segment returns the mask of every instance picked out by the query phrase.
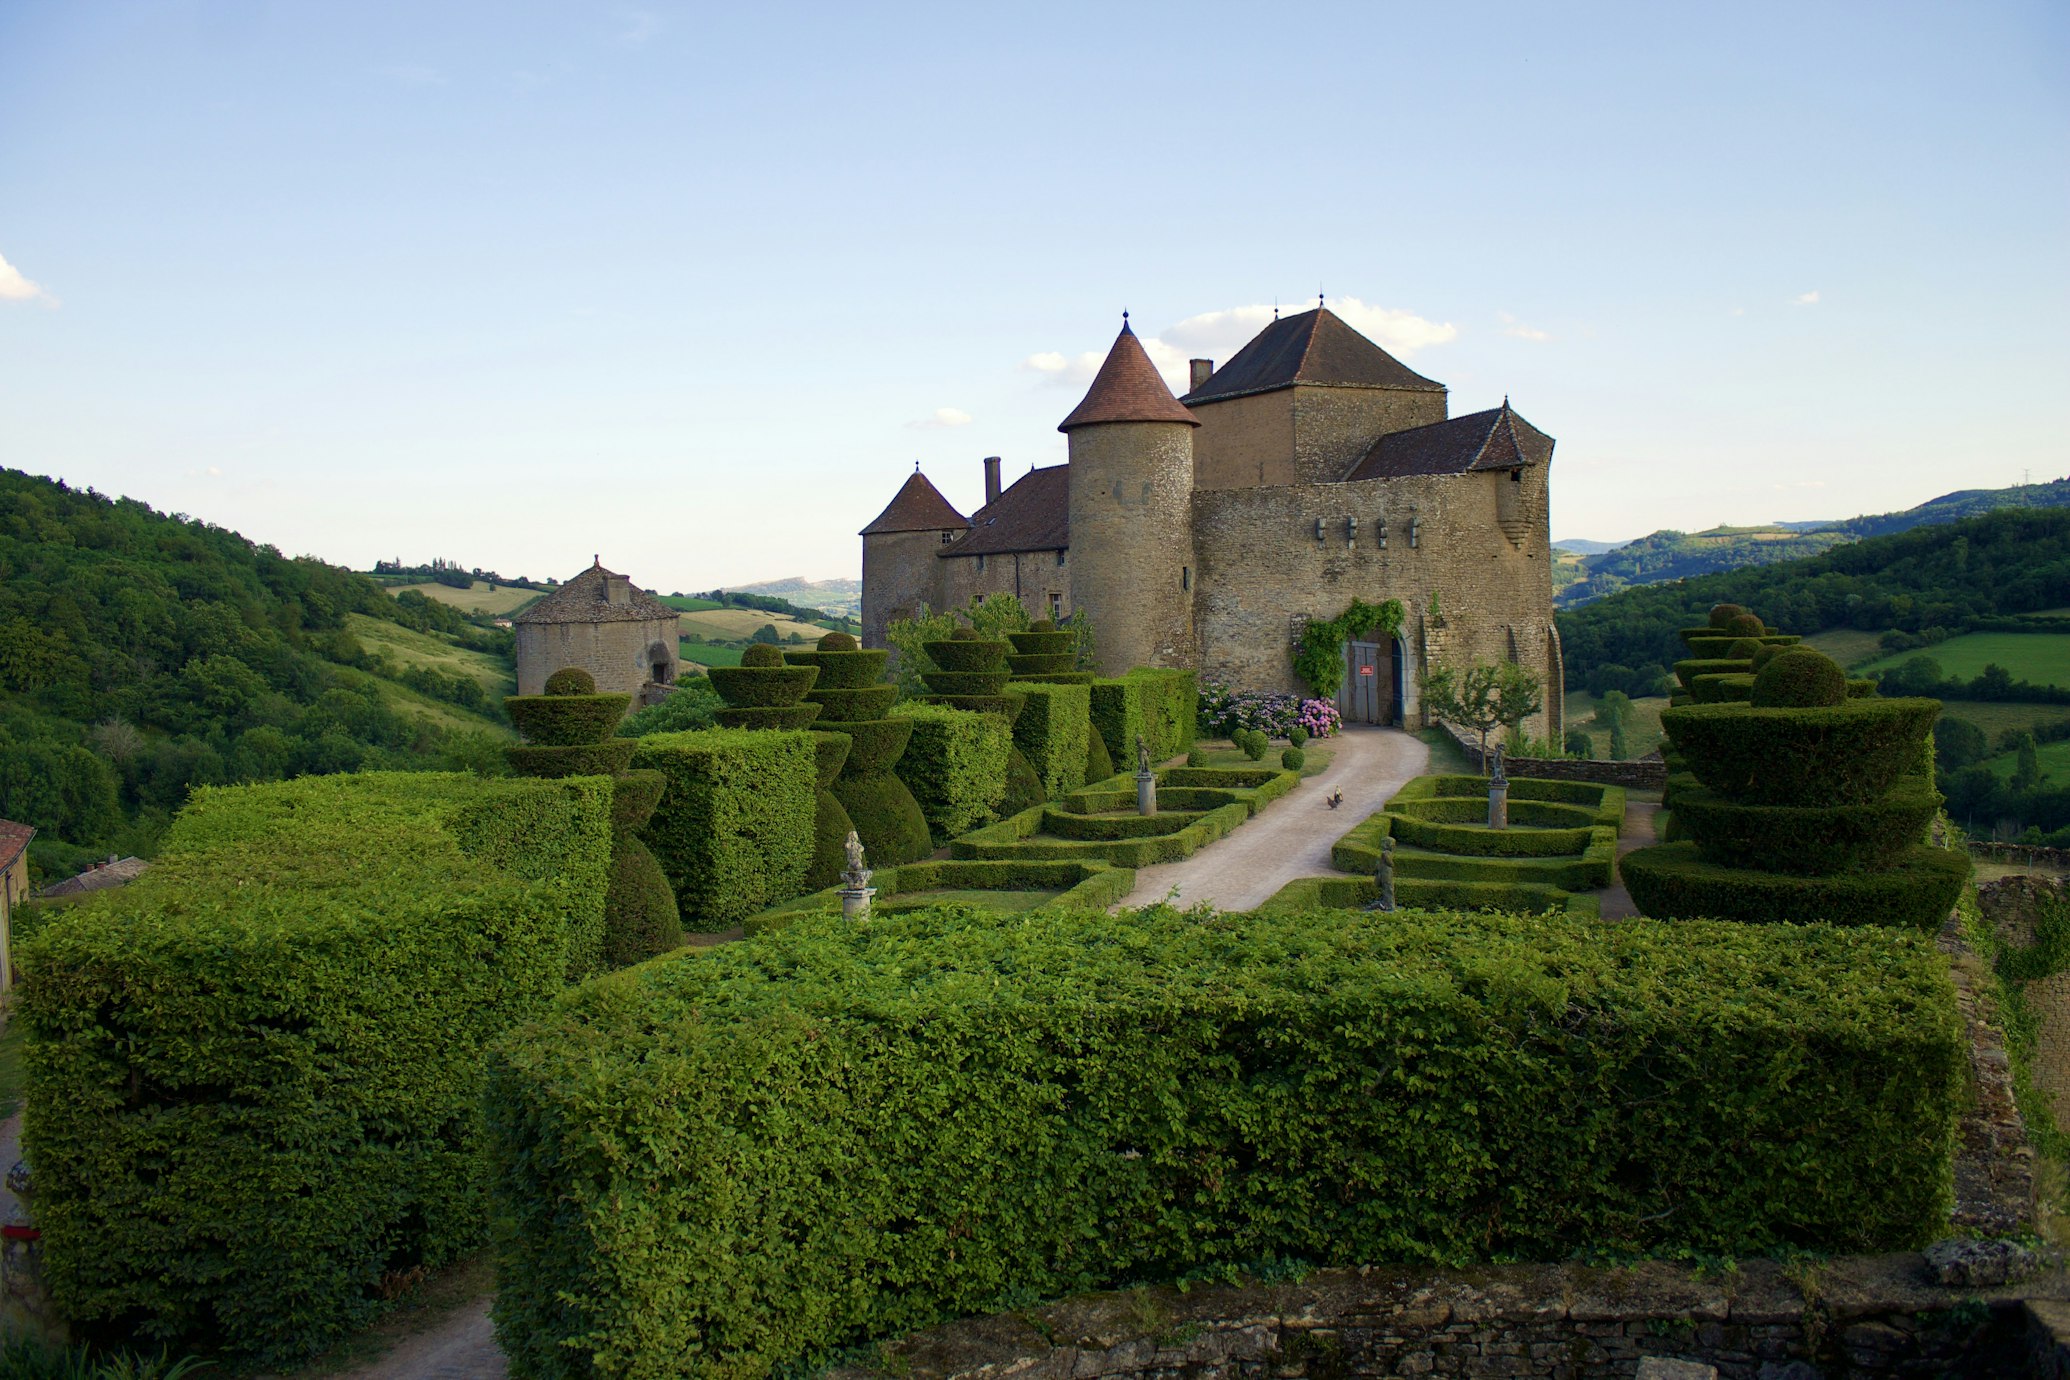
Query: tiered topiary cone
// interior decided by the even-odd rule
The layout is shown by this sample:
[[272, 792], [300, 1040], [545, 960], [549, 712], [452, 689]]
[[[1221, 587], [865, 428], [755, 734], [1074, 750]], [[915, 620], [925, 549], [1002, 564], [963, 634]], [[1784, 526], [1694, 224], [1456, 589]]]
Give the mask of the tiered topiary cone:
[[683, 938], [676, 899], [657, 861], [636, 836], [660, 800], [666, 784], [661, 772], [626, 770], [637, 743], [612, 736], [630, 702], [626, 694], [596, 694], [593, 678], [578, 668], [564, 668], [546, 679], [544, 695], [507, 697], [505, 711], [527, 741], [506, 751], [514, 770], [521, 775], [555, 778], [582, 775], [613, 776], [611, 879], [605, 896], [605, 932], [601, 959], [606, 967], [617, 968], [678, 948]]
[[852, 741], [845, 733], [827, 730], [815, 722], [823, 710], [818, 703], [802, 702], [821, 674], [816, 667], [787, 664], [781, 652], [773, 646], [758, 644], [748, 647], [738, 668], [713, 668], [709, 676], [728, 707], [714, 711], [715, 720], [723, 726], [756, 729], [810, 729], [814, 732], [817, 772], [814, 857], [805, 877], [805, 886], [815, 891], [836, 884], [845, 865], [844, 841], [854, 822], [829, 788], [852, 749]]
[[1076, 635], [1068, 631], [1059, 631], [1051, 620], [1039, 620], [1024, 632], [1007, 633], [1016, 653], [1007, 659], [1014, 679], [1049, 683], [1090, 684], [1094, 678], [1093, 674], [1075, 670]]
[[1662, 714], [1672, 769], [1669, 802], [1676, 841], [1634, 851], [1619, 862], [1624, 883], [1644, 913], [1658, 917], [1881, 924], [1936, 930], [1951, 909], [1970, 870], [1966, 854], [1924, 845], [1924, 835], [1941, 801], [1931, 781], [1925, 744], [1940, 707], [1938, 700], [1850, 697], [1851, 684], [1838, 664], [1812, 649], [1794, 648], [1766, 658], [1744, 702], [1724, 701], [1670, 708]]
[[[1026, 697], [1008, 690], [1009, 643], [981, 639], [973, 629], [958, 628], [950, 639], [926, 643], [923, 648], [939, 670], [923, 675], [931, 693], [927, 700], [948, 707], [1001, 714], [1011, 724], [1020, 714]], [[1009, 749], [1006, 793], [1000, 805], [1002, 815], [1011, 815], [1046, 801], [1040, 778], [1017, 745]]]
[[880, 683], [889, 651], [861, 649], [852, 635], [831, 632], [821, 639], [816, 650], [786, 652], [786, 660], [795, 666], [817, 668], [818, 679], [806, 698], [820, 709], [817, 726], [847, 735], [853, 742], [829, 790], [848, 813], [872, 863], [887, 867], [928, 857], [933, 850], [923, 812], [907, 786], [892, 771], [914, 731], [910, 720], [885, 717], [898, 695], [897, 686]]

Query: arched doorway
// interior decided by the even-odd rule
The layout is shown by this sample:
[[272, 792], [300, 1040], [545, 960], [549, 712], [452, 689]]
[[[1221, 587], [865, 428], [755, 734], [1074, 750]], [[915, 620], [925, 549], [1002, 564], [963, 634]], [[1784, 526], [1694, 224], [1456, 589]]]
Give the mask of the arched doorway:
[[664, 642], [656, 641], [648, 648], [649, 680], [658, 685], [670, 685], [675, 678], [676, 658]]

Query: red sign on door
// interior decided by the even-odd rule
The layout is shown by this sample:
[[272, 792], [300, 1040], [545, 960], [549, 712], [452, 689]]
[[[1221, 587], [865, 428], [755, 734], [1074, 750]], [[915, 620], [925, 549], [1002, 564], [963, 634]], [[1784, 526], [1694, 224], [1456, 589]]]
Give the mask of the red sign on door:
[[1372, 676], [1374, 673], [1374, 667], [1370, 665], [1363, 665], [1359, 667], [1358, 674], [1362, 676]]

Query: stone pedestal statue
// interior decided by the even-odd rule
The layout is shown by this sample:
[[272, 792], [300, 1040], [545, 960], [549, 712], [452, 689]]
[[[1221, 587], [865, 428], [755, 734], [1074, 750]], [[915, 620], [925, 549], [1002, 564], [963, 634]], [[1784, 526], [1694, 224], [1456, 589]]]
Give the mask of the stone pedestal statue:
[[1382, 912], [1393, 912], [1396, 908], [1394, 866], [1393, 858], [1395, 843], [1391, 835], [1382, 839], [1380, 856], [1376, 868], [1376, 880], [1378, 888], [1377, 909]]
[[1500, 745], [1496, 746], [1493, 761], [1493, 770], [1489, 780], [1488, 805], [1488, 827], [1495, 829], [1507, 829], [1507, 805], [1509, 784], [1504, 767], [1504, 748]]
[[847, 836], [844, 847], [848, 865], [841, 878], [843, 885], [839, 893], [843, 918], [847, 920], [862, 920], [869, 916], [872, 897], [877, 893], [869, 885], [873, 872], [864, 866], [864, 850], [857, 833], [852, 829]]
[[1139, 815], [1149, 816], [1157, 814], [1156, 790], [1157, 780], [1152, 768], [1149, 750], [1145, 741], [1138, 736], [1137, 749], [1139, 768], [1135, 778], [1137, 787], [1137, 806]]

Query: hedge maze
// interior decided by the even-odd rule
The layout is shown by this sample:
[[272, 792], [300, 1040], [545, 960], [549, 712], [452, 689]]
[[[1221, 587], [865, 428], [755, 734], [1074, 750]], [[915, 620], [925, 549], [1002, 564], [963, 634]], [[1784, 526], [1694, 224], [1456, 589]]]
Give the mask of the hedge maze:
[[1924, 842], [1942, 799], [1934, 785], [1930, 732], [1941, 708], [1938, 700], [1876, 698], [1873, 682], [1852, 682], [1830, 657], [1765, 633], [1758, 618], [1732, 605], [1720, 605], [1707, 628], [1683, 630], [1691, 652], [1743, 652], [1745, 656], [1684, 662], [1676, 668], [1691, 693], [1662, 713], [1670, 772], [1666, 798], [1675, 840], [1627, 854], [1620, 867], [1626, 886], [1645, 914], [1664, 917], [1707, 917], [1755, 923], [1806, 921], [1937, 930], [1946, 919], [1971, 871], [1966, 854]]

